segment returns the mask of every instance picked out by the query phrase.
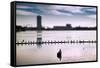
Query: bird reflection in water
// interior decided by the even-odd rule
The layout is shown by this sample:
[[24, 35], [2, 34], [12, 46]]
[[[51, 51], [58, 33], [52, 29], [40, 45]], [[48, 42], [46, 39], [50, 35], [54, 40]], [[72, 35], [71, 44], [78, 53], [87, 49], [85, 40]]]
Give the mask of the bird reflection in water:
[[62, 53], [61, 48], [57, 53], [57, 57], [61, 62], [62, 57]]

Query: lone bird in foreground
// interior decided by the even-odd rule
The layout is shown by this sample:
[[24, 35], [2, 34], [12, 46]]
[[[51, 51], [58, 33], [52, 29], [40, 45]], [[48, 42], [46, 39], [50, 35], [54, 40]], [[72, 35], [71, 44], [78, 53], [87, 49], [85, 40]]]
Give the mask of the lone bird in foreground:
[[61, 61], [62, 57], [62, 53], [61, 49], [60, 49], [57, 54], [57, 58]]

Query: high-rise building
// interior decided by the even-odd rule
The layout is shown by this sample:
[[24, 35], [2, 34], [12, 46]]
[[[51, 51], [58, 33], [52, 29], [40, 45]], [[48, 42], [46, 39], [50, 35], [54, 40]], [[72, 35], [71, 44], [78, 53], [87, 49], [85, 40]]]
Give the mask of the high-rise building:
[[42, 20], [41, 16], [37, 16], [37, 46], [40, 47], [41, 47], [42, 37], [42, 30], [41, 32], [42, 28], [42, 27], [41, 23], [42, 25], [41, 18]]
[[42, 29], [41, 20], [42, 19], [41, 16], [37, 16], [37, 30], [41, 30]]

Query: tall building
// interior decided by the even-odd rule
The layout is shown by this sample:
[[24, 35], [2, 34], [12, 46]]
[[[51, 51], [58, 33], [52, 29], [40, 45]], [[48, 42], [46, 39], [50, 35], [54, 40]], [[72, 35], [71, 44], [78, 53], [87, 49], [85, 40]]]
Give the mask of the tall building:
[[41, 18], [42, 20], [41, 16], [37, 16], [37, 47], [41, 47], [42, 37], [42, 30], [41, 32], [42, 28], [42, 27], [41, 23], [42, 25]]
[[37, 30], [41, 30], [42, 29], [41, 20], [42, 19], [41, 16], [37, 16]]

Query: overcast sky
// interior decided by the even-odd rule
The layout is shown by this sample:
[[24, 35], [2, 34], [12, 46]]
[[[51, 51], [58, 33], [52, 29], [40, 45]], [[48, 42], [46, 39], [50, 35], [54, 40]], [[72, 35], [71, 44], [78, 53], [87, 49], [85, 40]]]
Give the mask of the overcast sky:
[[17, 17], [16, 16], [17, 20], [17, 24], [16, 22], [17, 25], [26, 26], [31, 26], [36, 27], [36, 17], [37, 15], [41, 15], [42, 17], [42, 26], [48, 27], [59, 26], [65, 26], [67, 24], [71, 24], [73, 27], [78, 26], [83, 26], [90, 27], [94, 26], [92, 27], [96, 26], [96, 8], [94, 7], [85, 7], [75, 6], [71, 6], [55, 5], [49, 5], [37, 4], [21, 3], [17, 3], [16, 9]]

